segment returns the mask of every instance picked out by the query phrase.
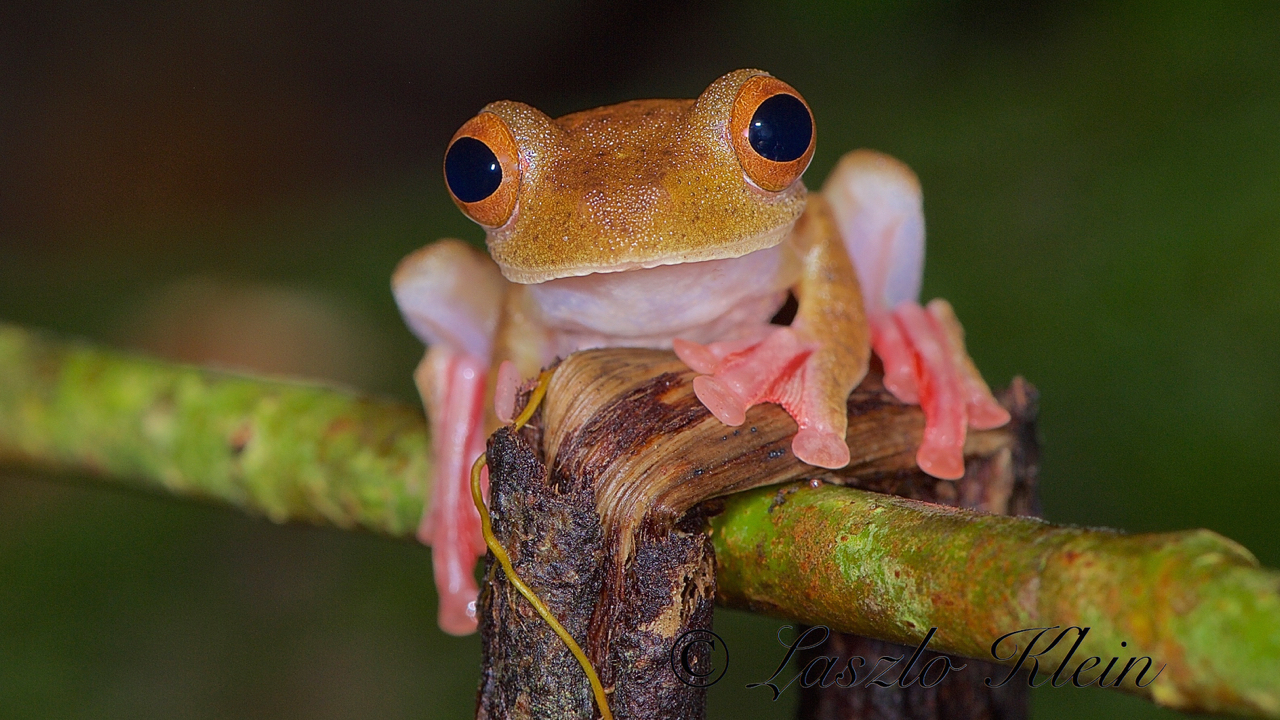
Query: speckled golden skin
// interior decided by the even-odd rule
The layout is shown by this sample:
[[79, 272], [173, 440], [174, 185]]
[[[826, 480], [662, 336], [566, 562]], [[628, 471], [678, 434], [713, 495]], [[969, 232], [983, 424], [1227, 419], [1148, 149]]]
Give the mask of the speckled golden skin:
[[494, 102], [482, 110], [503, 119], [518, 144], [521, 176], [516, 208], [507, 224], [486, 230], [489, 251], [505, 277], [514, 283], [529, 284], [565, 277], [735, 257], [780, 244], [805, 209], [806, 190], [799, 180], [780, 192], [766, 192], [746, 179], [728, 136], [727, 127], [737, 92], [749, 78], [766, 73], [756, 70], [740, 70], [719, 78], [695, 100], [641, 100], [574, 113], [554, 120], [528, 105], [510, 101]]
[[[558, 357], [586, 348], [615, 346], [673, 348], [676, 340], [709, 344], [764, 337], [780, 330], [767, 324], [790, 292], [799, 302], [791, 327], [793, 355], [756, 354], [748, 362], [783, 382], [770, 397], [788, 407], [800, 426], [840, 441], [847, 427], [843, 401], [865, 373], [870, 354], [870, 335], [857, 276], [827, 201], [808, 193], [799, 178], [813, 149], [791, 164], [792, 182], [772, 192], [757, 186], [729, 134], [744, 85], [758, 86], [767, 73], [748, 69], [724, 74], [694, 100], [639, 100], [552, 118], [525, 104], [508, 101], [490, 103], [458, 135], [474, 132], [500, 146], [505, 186], [514, 178], [514, 207], [503, 224], [491, 227], [472, 214], [479, 203], [455, 203], [484, 226], [492, 264], [478, 256], [465, 264], [446, 252], [451, 245], [432, 246], [405, 259], [393, 285], [405, 317], [427, 343], [473, 355], [490, 366], [484, 425], [491, 431], [501, 423], [493, 409], [498, 369], [509, 360], [519, 377], [531, 377]], [[456, 343], [459, 323], [493, 328], [490, 343]], [[825, 453], [824, 467], [839, 467], [844, 461]], [[422, 387], [424, 398], [444, 392]]]

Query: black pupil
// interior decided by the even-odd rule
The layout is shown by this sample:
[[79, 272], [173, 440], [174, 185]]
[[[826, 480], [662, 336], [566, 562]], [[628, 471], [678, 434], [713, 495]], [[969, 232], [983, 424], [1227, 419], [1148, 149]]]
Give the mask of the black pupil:
[[762, 102], [756, 110], [749, 125], [748, 138], [752, 148], [761, 156], [774, 162], [791, 162], [803, 156], [809, 146], [813, 131], [811, 117], [805, 105], [795, 96], [783, 93], [776, 95]]
[[493, 151], [483, 142], [471, 137], [463, 137], [455, 141], [449, 149], [445, 159], [445, 174], [447, 183], [453, 195], [463, 202], [469, 203], [481, 201], [490, 196], [497, 190], [502, 180], [502, 172], [501, 165]]

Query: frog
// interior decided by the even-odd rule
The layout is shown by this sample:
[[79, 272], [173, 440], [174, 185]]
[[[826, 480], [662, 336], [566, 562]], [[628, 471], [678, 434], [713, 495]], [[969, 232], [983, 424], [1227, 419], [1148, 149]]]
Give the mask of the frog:
[[[477, 628], [475, 562], [486, 550], [469, 490], [469, 472], [489, 433], [512, 419], [518, 383], [573, 352], [606, 346], [671, 350], [692, 371], [693, 392], [710, 413], [728, 426], [742, 425], [751, 406], [776, 402], [797, 422], [790, 448], [798, 460], [819, 469], [837, 469], [851, 462], [846, 440], [848, 396], [866, 375], [874, 352], [883, 366], [883, 386], [903, 403], [920, 404], [926, 421], [916, 460], [921, 471], [954, 480], [964, 474], [963, 448], [967, 430], [997, 428], [1010, 420], [967, 354], [962, 326], [946, 300], [919, 301], [924, 262], [924, 221], [920, 181], [904, 163], [877, 151], [855, 150], [841, 158], [818, 192], [809, 192], [801, 179], [815, 152], [817, 129], [809, 104], [792, 86], [762, 70], [740, 69], [717, 78], [697, 98], [637, 100], [552, 117], [514, 100], [489, 103], [457, 130], [444, 152], [444, 179], [453, 203], [485, 232], [486, 253], [458, 239], [442, 239], [408, 255], [393, 272], [392, 293], [407, 325], [427, 348], [413, 375], [432, 431], [433, 489], [416, 536], [432, 548], [440, 629], [459, 636]], [[779, 311], [791, 300], [795, 311], [789, 323], [779, 321]]]

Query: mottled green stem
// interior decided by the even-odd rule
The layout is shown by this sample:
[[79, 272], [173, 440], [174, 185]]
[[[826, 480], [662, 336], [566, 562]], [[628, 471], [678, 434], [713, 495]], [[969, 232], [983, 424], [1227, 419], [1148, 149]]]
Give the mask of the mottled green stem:
[[[755, 490], [729, 499], [726, 512], [714, 521], [721, 602], [886, 640], [914, 644], [936, 625], [931, 648], [986, 658], [996, 637], [1023, 628], [1076, 625], [1091, 628], [1059, 682], [1088, 656], [1121, 657], [1112, 679], [1130, 656], [1148, 655], [1167, 667], [1145, 691], [1131, 685], [1138, 669], [1130, 671], [1124, 687], [1172, 707], [1280, 717], [1280, 573], [1260, 568], [1245, 549], [1208, 531], [1130, 536], [1110, 531], [1063, 528], [1029, 519], [983, 515], [840, 487]], [[280, 521], [301, 520], [409, 537], [421, 515], [428, 471], [426, 430], [419, 409], [320, 386], [244, 377], [154, 361], [66, 342], [0, 324], [0, 466], [36, 467], [215, 500]], [[1038, 661], [1051, 674], [1076, 637], [1072, 634]], [[1097, 678], [1097, 668], [1081, 674], [1083, 681]], [[998, 649], [1003, 657], [1014, 650], [1008, 641]], [[1024, 649], [1029, 635], [1014, 638]]]
[[[1058, 626], [1090, 629], [1056, 681], [1069, 686], [1077, 666], [1093, 655], [1101, 660], [1078, 675], [1081, 684], [1096, 680], [1113, 657], [1119, 658], [1106, 683], [1116, 680], [1131, 657], [1151, 656], [1155, 666], [1135, 685], [1142, 661], [1127, 673], [1121, 688], [1176, 709], [1280, 717], [1280, 572], [1260, 568], [1252, 555], [1238, 544], [1207, 530], [1129, 536], [1115, 531], [1055, 526], [1030, 518], [989, 515], [840, 487], [799, 485], [756, 490], [729, 498], [726, 512], [714, 520], [719, 602], [851, 633], [913, 645], [932, 627], [938, 628], [929, 648], [991, 660], [994, 640], [1017, 630]], [[1061, 631], [1047, 631], [1031, 649], [1024, 668], [1038, 661], [1037, 683], [1048, 683], [1081, 633], [1070, 630], [1052, 650], [1040, 655]], [[1029, 631], [1007, 639], [993, 651], [1014, 664], [1037, 634]], [[1167, 666], [1152, 684], [1151, 677], [1161, 664]]]
[[426, 428], [420, 410], [389, 401], [373, 400], [319, 385], [241, 376], [161, 362], [63, 341], [0, 323], [0, 463], [91, 476], [224, 503], [281, 522], [299, 520], [402, 536], [411, 535], [421, 516], [429, 471]]

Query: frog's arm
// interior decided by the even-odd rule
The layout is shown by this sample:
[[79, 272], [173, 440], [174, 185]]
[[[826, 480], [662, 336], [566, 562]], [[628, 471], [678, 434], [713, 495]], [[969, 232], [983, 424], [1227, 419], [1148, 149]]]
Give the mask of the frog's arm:
[[469, 493], [469, 469], [484, 448], [483, 424], [487, 375], [505, 282], [489, 257], [456, 240], [441, 240], [414, 253], [404, 259], [393, 276], [393, 293], [407, 324], [429, 348], [414, 375], [431, 426], [434, 481], [431, 502], [417, 533], [420, 541], [433, 547], [433, 568], [440, 599], [438, 620], [441, 628], [452, 634], [468, 634], [475, 631], [478, 589], [472, 573], [477, 558], [485, 552], [478, 516]]
[[923, 309], [918, 302], [924, 261], [924, 223], [919, 182], [908, 167], [888, 156], [865, 150], [848, 153], [828, 178], [822, 192], [830, 204], [859, 277], [872, 336], [872, 345], [885, 366], [885, 386], [902, 401], [921, 404], [926, 414], [926, 430], [916, 459], [921, 469], [936, 477], [953, 479], [964, 475], [963, 446], [967, 427], [990, 429], [1007, 423], [1010, 415], [996, 402], [965, 349], [963, 331], [950, 305], [939, 298]]
[[791, 241], [801, 260], [802, 275], [793, 291], [798, 302], [797, 315], [789, 327], [771, 326], [762, 337], [703, 346], [679, 339], [674, 343], [678, 356], [695, 371], [707, 373], [693, 380], [696, 394], [714, 415], [730, 426], [743, 424], [748, 407], [765, 401], [781, 404], [800, 426], [791, 446], [798, 460], [821, 467], [834, 468], [844, 467], [851, 459], [845, 440], [847, 425], [846, 398], [865, 374], [870, 351], [869, 338], [858, 281], [827, 203], [821, 197], [813, 196], [795, 229]]

